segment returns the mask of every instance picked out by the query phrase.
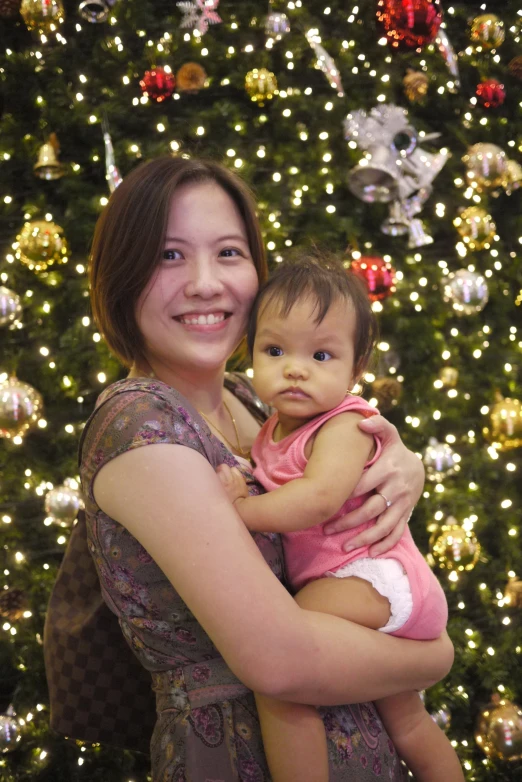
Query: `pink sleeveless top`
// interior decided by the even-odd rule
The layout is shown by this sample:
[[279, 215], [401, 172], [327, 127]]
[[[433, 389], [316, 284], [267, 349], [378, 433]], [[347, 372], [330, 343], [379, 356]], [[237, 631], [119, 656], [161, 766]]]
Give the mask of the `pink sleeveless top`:
[[[253, 446], [252, 457], [255, 464], [254, 475], [267, 491], [273, 490], [293, 479], [302, 477], [307, 464], [305, 445], [310, 438], [327, 420], [342, 412], [356, 412], [368, 417], [379, 412], [358, 396], [347, 395], [340, 405], [334, 409], [318, 416], [278, 442], [274, 442], [273, 434], [278, 421], [277, 413], [270, 417], [263, 426]], [[325, 522], [310, 528], [282, 534], [288, 580], [296, 592], [308, 583], [355, 560], [368, 556], [369, 546], [364, 546], [348, 553], [341, 548], [344, 544], [375, 523], [375, 519], [353, 529], [327, 536], [323, 530]], [[417, 549], [407, 526], [404, 534], [394, 547], [378, 558], [395, 558], [401, 563], [409, 578], [413, 599], [413, 608], [411, 616], [397, 635], [422, 639], [438, 637], [445, 627], [447, 620], [447, 606], [443, 590], [428, 565], [421, 552]], [[365, 494], [355, 498], [349, 498], [329, 521], [336, 519], [361, 505], [369, 495]], [[382, 449], [380, 441], [376, 436], [376, 453], [365, 466], [365, 470], [379, 458]]]

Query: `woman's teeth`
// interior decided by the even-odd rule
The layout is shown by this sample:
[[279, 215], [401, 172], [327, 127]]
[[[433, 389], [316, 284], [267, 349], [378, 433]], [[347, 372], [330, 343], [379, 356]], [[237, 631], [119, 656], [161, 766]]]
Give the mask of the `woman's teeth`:
[[201, 315], [192, 317], [188, 316], [181, 316], [179, 322], [192, 325], [210, 325], [221, 322], [225, 319], [224, 313], [216, 314], [211, 313], [207, 315]]

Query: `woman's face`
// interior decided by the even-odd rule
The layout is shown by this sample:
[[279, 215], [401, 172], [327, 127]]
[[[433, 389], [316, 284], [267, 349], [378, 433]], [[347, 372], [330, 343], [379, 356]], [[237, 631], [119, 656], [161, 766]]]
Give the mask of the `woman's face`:
[[146, 345], [146, 356], [153, 367], [162, 366], [176, 373], [213, 371], [223, 366], [243, 337], [249, 312], [258, 287], [257, 273], [250, 252], [245, 225], [232, 198], [215, 182], [188, 184], [177, 189], [171, 203], [162, 260], [157, 271], [138, 301], [136, 317]]

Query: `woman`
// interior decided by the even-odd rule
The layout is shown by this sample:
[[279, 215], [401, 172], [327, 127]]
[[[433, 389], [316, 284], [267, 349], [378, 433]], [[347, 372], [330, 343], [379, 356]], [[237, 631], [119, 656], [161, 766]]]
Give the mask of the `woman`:
[[[249, 308], [266, 270], [261, 236], [250, 192], [240, 180], [218, 164], [168, 158], [139, 166], [116, 190], [97, 225], [92, 252], [91, 277], [93, 313], [110, 348], [130, 369], [129, 377], [106, 388], [85, 428], [81, 449], [81, 475], [86, 502], [87, 536], [107, 604], [118, 617], [124, 636], [143, 665], [152, 673], [158, 716], [151, 743], [154, 781], [267, 780], [268, 776], [251, 690], [278, 698], [325, 707], [368, 700], [409, 689], [426, 687], [448, 672], [453, 653], [447, 637], [426, 644], [392, 638], [332, 617], [300, 609], [285, 588], [278, 535], [250, 535], [229, 502], [214, 469], [222, 462], [240, 467], [257, 493], [246, 458], [260, 427], [259, 409], [244, 380], [224, 375], [226, 362], [243, 338]], [[377, 423], [387, 446], [376, 473], [370, 470], [358, 490], [379, 489], [356, 513], [335, 523], [340, 530], [382, 513], [378, 526], [362, 535], [358, 543], [379, 541], [373, 553], [386, 550], [397, 539], [422, 488], [421, 466], [399, 441], [394, 429], [381, 419]], [[372, 706], [322, 709], [329, 745], [332, 780], [368, 780], [382, 772], [396, 780], [403, 774]], [[367, 432], [377, 424], [373, 421], [363, 424]]]

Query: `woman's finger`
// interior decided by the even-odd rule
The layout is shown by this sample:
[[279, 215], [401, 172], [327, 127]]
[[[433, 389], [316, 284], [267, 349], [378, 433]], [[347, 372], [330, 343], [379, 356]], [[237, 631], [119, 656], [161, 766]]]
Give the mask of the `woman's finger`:
[[381, 415], [374, 415], [366, 419], [361, 420], [358, 425], [365, 432], [378, 435], [382, 442], [383, 446], [394, 441], [400, 441], [400, 437], [397, 428]]
[[353, 549], [367, 546], [372, 547], [370, 557], [380, 553], [384, 553], [397, 543], [403, 533], [405, 527], [407, 515], [403, 514], [397, 515], [397, 513], [392, 514], [388, 512], [381, 517], [378, 523], [364, 531], [348, 542], [343, 548], [345, 550], [353, 550]]
[[324, 526], [324, 534], [332, 534], [354, 528], [369, 521], [374, 520], [386, 511], [386, 506], [382, 496], [375, 494], [366, 500], [364, 504], [338, 519]]
[[[384, 485], [385, 481], [389, 482], [394, 481], [396, 485], [401, 479], [401, 474], [395, 472], [395, 469], [389, 460], [380, 459], [371, 466], [371, 467], [364, 471], [351, 496], [356, 497], [366, 494]], [[397, 491], [394, 495], [397, 496]]]

